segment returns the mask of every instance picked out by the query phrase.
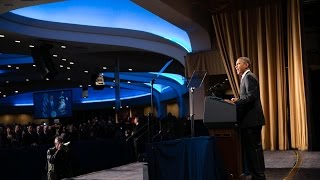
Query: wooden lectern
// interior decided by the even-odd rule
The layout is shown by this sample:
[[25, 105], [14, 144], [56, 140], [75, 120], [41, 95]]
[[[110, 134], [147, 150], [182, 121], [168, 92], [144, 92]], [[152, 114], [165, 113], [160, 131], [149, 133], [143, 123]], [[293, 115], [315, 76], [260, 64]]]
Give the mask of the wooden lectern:
[[215, 136], [217, 140], [217, 147], [218, 151], [222, 157], [224, 166], [227, 173], [230, 179], [241, 179], [242, 169], [242, 161], [241, 144], [240, 135], [237, 123], [237, 118], [236, 105], [231, 104], [226, 102], [219, 98], [211, 96], [206, 96], [205, 100], [204, 123], [208, 129], [210, 136]]

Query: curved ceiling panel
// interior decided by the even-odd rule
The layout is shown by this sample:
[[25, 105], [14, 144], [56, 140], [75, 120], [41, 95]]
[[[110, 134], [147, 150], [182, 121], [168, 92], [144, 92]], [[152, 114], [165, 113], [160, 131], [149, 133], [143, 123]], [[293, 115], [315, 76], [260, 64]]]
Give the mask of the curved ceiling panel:
[[162, 37], [178, 44], [184, 48], [190, 53], [192, 50], [189, 38], [186, 32], [179, 28], [148, 11], [128, 0], [110, 0], [106, 1], [98, 0], [69, 0], [65, 1], [45, 4], [29, 7], [18, 9], [10, 12], [23, 16], [40, 20], [63, 23], [72, 24], [92, 26], [113, 28], [128, 29], [148, 32]]

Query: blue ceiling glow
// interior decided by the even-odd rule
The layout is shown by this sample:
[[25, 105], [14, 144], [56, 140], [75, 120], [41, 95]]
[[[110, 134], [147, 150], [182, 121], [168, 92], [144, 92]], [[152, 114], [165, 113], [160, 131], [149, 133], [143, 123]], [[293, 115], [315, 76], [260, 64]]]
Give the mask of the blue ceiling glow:
[[31, 103], [17, 103], [12, 106], [33, 106], [35, 104]]
[[[170, 79], [174, 80], [180, 84], [180, 85], [184, 85], [185, 83], [185, 78], [182, 76], [177, 74], [167, 73], [161, 73], [160, 77], [161, 76], [166, 77]], [[148, 72], [151, 74], [157, 74], [159, 73], [152, 72]]]
[[[160, 76], [168, 78], [175, 81], [181, 85], [184, 85], [185, 83], [185, 78], [182, 76], [178, 74], [168, 73], [161, 73]], [[142, 80], [138, 77], [142, 77], [144, 80], [147, 77], [145, 73], [133, 72], [120, 72], [120, 77], [126, 79], [126, 77], [133, 77], [138, 81]], [[105, 77], [109, 77], [113, 78], [114, 77], [114, 73], [112, 72], [105, 72], [103, 73]], [[151, 75], [158, 75], [158, 72], [149, 72], [150, 76], [150, 82], [154, 77]]]
[[9, 96], [8, 96], [5, 98], [0, 99], [1, 100], [0, 102], [3, 103], [5, 103], [2, 101], [4, 101], [9, 104], [13, 104], [13, 106], [31, 106], [35, 105], [33, 103], [33, 93], [20, 93], [20, 94]]
[[[72, 88], [72, 95], [73, 103], [91, 103], [104, 102], [115, 101], [114, 93], [115, 89], [105, 88], [102, 90], [93, 90], [92, 88], [88, 88], [88, 98], [82, 98], [81, 92], [82, 94], [81, 88]], [[11, 104], [14, 106], [33, 106], [33, 93], [23, 93], [15, 95], [9, 96], [5, 98], [0, 98], [0, 103], [3, 104]], [[140, 91], [127, 89], [122, 89], [120, 93], [121, 95], [121, 100], [125, 100], [142, 97], [151, 95], [150, 94], [150, 93], [144, 91]]]
[[[165, 89], [170, 88], [171, 88], [171, 87], [160, 84], [153, 84], [153, 88], [155, 89], [160, 93], [162, 93]], [[151, 87], [151, 83], [145, 83], [143, 84], [147, 85]]]
[[[115, 98], [111, 99], [106, 99], [92, 100], [84, 99], [80, 102], [83, 103], [93, 103], [102, 102], [115, 101]], [[150, 96], [151, 93], [145, 93], [143, 94], [138, 95], [127, 97], [123, 97], [119, 99], [124, 100], [136, 98], [147, 96]]]
[[167, 90], [171, 90], [173, 89], [169, 86], [166, 86], [162, 88], [162, 92], [169, 91]]
[[20, 64], [33, 64], [34, 62], [32, 57], [30, 56], [25, 55], [11, 54], [0, 54], [0, 65], [7, 65], [11, 64], [9, 65]]
[[[89, 98], [81, 99], [80, 103], [89, 103], [100, 102], [115, 101], [114, 89], [106, 88], [105, 88], [102, 90], [95, 90], [92, 88], [88, 88], [88, 97]], [[121, 96], [120, 100], [130, 99], [138, 97], [142, 97], [148, 95], [146, 92], [137, 90], [123, 89], [122, 88], [120, 92]]]
[[45, 4], [18, 9], [11, 12], [19, 15], [35, 19], [54, 22], [73, 24], [102, 27], [115, 28], [128, 29], [147, 32], [157, 35], [176, 43], [185, 48], [188, 52], [192, 52], [190, 40], [186, 32], [143, 8], [128, 0], [67, 0], [69, 1], [64, 1]]
[[[114, 91], [116, 90], [109, 88], [105, 88], [102, 90], [94, 90], [91, 86], [88, 90], [89, 97], [85, 99], [82, 98], [82, 92], [81, 88], [72, 88], [73, 103], [92, 103], [113, 101], [115, 100]], [[0, 98], [0, 104], [10, 104], [16, 106], [33, 106], [33, 93], [22, 93], [14, 95], [4, 98]], [[151, 72], [147, 73], [135, 72], [121, 72], [120, 77], [125, 79], [128, 78], [134, 79], [142, 84], [146, 85], [151, 86], [150, 82], [143, 81], [146, 79], [150, 79], [154, 78], [159, 73]], [[125, 100], [130, 99], [141, 97], [148, 96], [150, 95], [150, 91], [131, 89], [121, 89], [121, 100]], [[177, 82], [177, 86], [185, 86], [185, 82], [183, 76], [177, 74], [167, 73], [161, 73], [159, 77], [159, 81], [157, 82], [163, 81], [174, 80], [172, 81]], [[161, 94], [171, 93], [175, 90], [173, 88], [165, 84], [160, 84], [156, 82], [153, 87]], [[103, 76], [114, 78], [114, 73], [109, 72], [105, 72]], [[134, 86], [133, 84], [128, 86]], [[127, 85], [127, 83], [124, 84]]]
[[5, 70], [0, 70], [0, 74], [4, 74], [10, 71]]

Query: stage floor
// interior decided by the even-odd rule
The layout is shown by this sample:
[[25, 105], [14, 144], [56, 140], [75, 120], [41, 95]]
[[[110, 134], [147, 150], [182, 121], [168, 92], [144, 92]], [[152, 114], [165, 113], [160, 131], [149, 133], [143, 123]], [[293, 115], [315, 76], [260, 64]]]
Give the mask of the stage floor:
[[79, 180], [143, 180], [143, 165], [147, 163], [137, 162], [135, 163], [133, 163], [117, 167], [100, 171], [95, 172], [79, 176], [70, 179]]
[[[277, 180], [284, 179], [284, 178], [297, 180], [308, 179], [308, 180], [319, 179], [320, 175], [320, 152], [306, 151], [264, 151], [266, 170], [266, 175], [267, 179]], [[79, 180], [143, 180], [143, 168], [145, 163], [137, 162], [113, 168], [95, 172], [75, 177], [70, 179]], [[245, 178], [250, 180], [250, 177]]]

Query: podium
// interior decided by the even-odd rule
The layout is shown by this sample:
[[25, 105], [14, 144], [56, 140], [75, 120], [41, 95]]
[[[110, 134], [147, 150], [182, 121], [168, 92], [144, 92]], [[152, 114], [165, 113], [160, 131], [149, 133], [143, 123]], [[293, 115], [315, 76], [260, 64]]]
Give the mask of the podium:
[[226, 172], [230, 179], [241, 179], [242, 169], [242, 159], [241, 144], [240, 135], [237, 122], [237, 116], [236, 105], [228, 103], [219, 98], [211, 96], [207, 96], [205, 99], [204, 123], [208, 130], [210, 136], [215, 136], [217, 141], [216, 142], [219, 153], [222, 157], [223, 162]]

